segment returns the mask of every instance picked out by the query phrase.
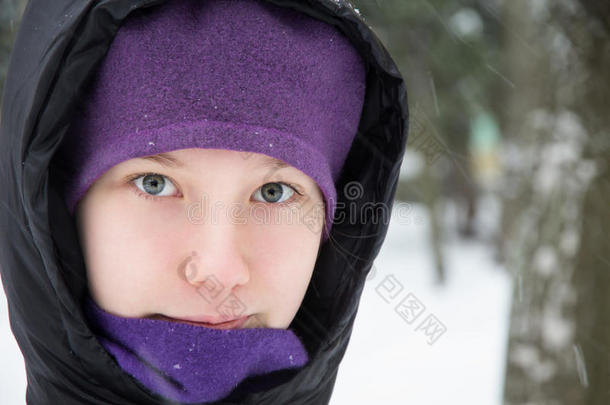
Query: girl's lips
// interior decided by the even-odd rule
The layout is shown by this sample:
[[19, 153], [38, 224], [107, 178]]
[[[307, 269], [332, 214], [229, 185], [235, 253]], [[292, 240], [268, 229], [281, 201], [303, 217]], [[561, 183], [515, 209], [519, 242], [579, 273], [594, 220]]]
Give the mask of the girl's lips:
[[163, 315], [157, 315], [151, 318], [156, 319], [164, 320], [172, 322], [184, 323], [199, 326], [216, 329], [237, 329], [242, 327], [249, 318], [249, 316], [246, 316], [232, 320], [224, 322], [215, 323], [197, 322], [189, 320], [183, 319], [170, 318]]

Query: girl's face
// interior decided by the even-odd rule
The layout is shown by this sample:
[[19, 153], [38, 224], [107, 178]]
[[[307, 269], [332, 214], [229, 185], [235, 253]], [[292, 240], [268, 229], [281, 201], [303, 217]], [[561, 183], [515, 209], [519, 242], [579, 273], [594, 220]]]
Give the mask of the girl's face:
[[287, 328], [299, 308], [310, 280], [321, 242], [321, 229], [324, 222], [324, 201], [321, 191], [311, 178], [293, 166], [278, 167], [270, 164], [271, 158], [262, 154], [213, 149], [194, 148], [124, 161], [108, 170], [92, 185], [76, 208], [76, 221], [87, 268], [89, 289], [95, 302], [108, 312], [125, 317], [160, 317], [214, 323], [249, 316], [245, 323], [231, 326], [246, 328], [258, 327]]

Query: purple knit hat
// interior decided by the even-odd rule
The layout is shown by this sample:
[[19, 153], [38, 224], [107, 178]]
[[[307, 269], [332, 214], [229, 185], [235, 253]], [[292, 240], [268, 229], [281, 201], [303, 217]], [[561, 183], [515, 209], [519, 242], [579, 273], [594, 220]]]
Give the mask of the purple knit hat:
[[327, 240], [333, 220], [336, 203], [335, 184], [357, 131], [364, 100], [366, 68], [361, 57], [347, 38], [333, 26], [302, 13], [258, 0], [172, 0], [154, 8], [137, 10], [124, 21], [90, 85], [82, 104], [59, 152], [70, 173], [66, 182], [65, 197], [70, 213], [96, 179], [113, 166], [128, 159], [188, 148], [224, 149], [260, 153], [279, 159], [302, 171], [316, 182], [324, 195], [326, 220], [323, 241]]

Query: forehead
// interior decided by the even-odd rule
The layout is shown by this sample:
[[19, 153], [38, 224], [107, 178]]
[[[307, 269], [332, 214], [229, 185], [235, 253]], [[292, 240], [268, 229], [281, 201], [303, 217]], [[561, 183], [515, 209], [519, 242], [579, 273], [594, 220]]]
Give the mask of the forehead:
[[[138, 158], [139, 159], [152, 161], [160, 164], [166, 167], [179, 168], [187, 167], [187, 165], [180, 159], [171, 153], [167, 152]], [[260, 154], [255, 154], [261, 156], [254, 160], [257, 166], [267, 168], [272, 168], [279, 169], [291, 166], [279, 159]]]

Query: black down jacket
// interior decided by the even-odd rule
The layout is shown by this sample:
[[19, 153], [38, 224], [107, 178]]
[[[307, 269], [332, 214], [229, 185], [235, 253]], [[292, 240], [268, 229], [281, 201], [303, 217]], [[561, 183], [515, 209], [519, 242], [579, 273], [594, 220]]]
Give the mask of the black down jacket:
[[[166, 404], [171, 402], [149, 391], [124, 372], [100, 344], [87, 325], [81, 307], [87, 288], [85, 266], [74, 222], [61, 196], [52, 160], [67, 130], [80, 92], [107, 51], [122, 21], [132, 10], [159, 5], [169, 0], [30, 0], [23, 16], [12, 52], [2, 102], [0, 140], [0, 260], [2, 282], [8, 301], [11, 327], [25, 359], [28, 383], [26, 395], [27, 404], [71, 405], [76, 404]], [[347, 216], [347, 210], [356, 210], [358, 221], [337, 221], [331, 232], [332, 242], [322, 246], [307, 293], [292, 325], [301, 335], [311, 355], [309, 363], [288, 381], [262, 392], [248, 394], [240, 404], [327, 404], [331, 396], [340, 363], [347, 348], [365, 280], [385, 239], [408, 133], [408, 113], [406, 89], [400, 72], [377, 36], [346, 0], [267, 0], [276, 5], [294, 9], [336, 26], [350, 39], [367, 64], [366, 97], [358, 133], [349, 152], [341, 177], [337, 183], [337, 216]], [[359, 198], [345, 196], [355, 188]], [[351, 202], [341, 208], [341, 201]]]

